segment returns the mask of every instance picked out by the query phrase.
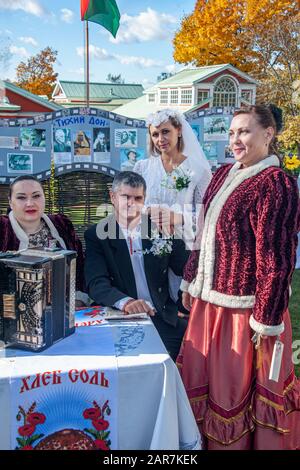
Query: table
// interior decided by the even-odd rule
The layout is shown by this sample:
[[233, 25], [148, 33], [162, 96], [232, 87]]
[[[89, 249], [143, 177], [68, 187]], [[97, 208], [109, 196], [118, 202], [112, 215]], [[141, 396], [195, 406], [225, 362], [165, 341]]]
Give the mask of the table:
[[[15, 448], [11, 437], [15, 410], [12, 389], [21, 377], [32, 377], [36, 371], [59, 371], [58, 376], [67, 377], [68, 371], [85, 367], [86, 374], [81, 379], [91, 378], [92, 370], [105, 371], [105, 376], [115, 380], [114, 387], [116, 393], [111, 396], [111, 403], [117, 402], [112, 406], [117, 417], [114, 444], [110, 447], [123, 450], [134, 449], [160, 450], [195, 449], [201, 448], [201, 441], [196, 423], [189, 404], [182, 382], [175, 365], [167, 353], [155, 328], [150, 319], [139, 321], [116, 321], [102, 325], [77, 328], [75, 334], [55, 344], [45, 351], [39, 354], [7, 349], [3, 351], [0, 360], [0, 449]], [[68, 410], [78, 400], [70, 387], [65, 386], [63, 400]], [[53, 394], [59, 389], [59, 385], [52, 385], [54, 391], [48, 392], [47, 400], [52, 400], [47, 419], [50, 424], [56, 407]], [[28, 403], [36, 402], [35, 393], [36, 388], [30, 389], [29, 382], [23, 382], [23, 391], [27, 386], [26, 394], [33, 394]], [[47, 385], [50, 380], [49, 374], [44, 376], [43, 383]], [[100, 390], [99, 383], [95, 389], [95, 375], [93, 389]], [[70, 376], [73, 381], [76, 376], [73, 372]], [[39, 387], [42, 379], [39, 377]], [[80, 419], [83, 419], [80, 411]]]

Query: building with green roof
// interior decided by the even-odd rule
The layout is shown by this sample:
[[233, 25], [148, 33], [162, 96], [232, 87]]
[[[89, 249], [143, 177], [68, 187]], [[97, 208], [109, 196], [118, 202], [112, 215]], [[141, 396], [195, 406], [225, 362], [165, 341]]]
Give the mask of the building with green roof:
[[[144, 90], [141, 84], [131, 84], [97, 83], [91, 82], [89, 92], [90, 96], [89, 99], [90, 107], [100, 108], [105, 110], [112, 111], [116, 108], [128, 103], [142, 96]], [[59, 80], [56, 84], [52, 96], [53, 102], [64, 107], [71, 107], [86, 106], [86, 82], [69, 81]]]
[[0, 81], [0, 118], [16, 118], [32, 117], [38, 114], [56, 111], [61, 109], [61, 106], [49, 101], [49, 100], [34, 94], [8, 81]]
[[129, 117], [143, 119], [150, 113], [163, 108], [175, 108], [183, 112], [189, 112], [211, 107], [238, 107], [255, 103], [256, 93], [256, 89], [258, 82], [248, 75], [229, 64], [221, 64], [212, 66], [192, 68], [185, 68], [174, 75], [163, 80], [145, 91], [143, 96], [136, 99], [115, 109], [116, 113]]

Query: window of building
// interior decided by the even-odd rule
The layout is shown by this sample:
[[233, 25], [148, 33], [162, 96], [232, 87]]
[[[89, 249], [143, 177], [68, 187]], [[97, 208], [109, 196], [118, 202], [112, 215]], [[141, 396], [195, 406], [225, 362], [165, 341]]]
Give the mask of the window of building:
[[171, 89], [170, 94], [170, 103], [173, 104], [178, 104], [178, 89]]
[[198, 105], [200, 103], [209, 97], [209, 91], [207, 90], [198, 90], [197, 97], [197, 101]]
[[251, 99], [252, 95], [251, 90], [243, 90], [241, 93], [241, 95], [242, 99], [246, 100], [246, 101], [251, 103]]
[[151, 103], [155, 102], [155, 95], [154, 93], [150, 93], [149, 95], [148, 93], [148, 100], [149, 104], [151, 101]]
[[182, 89], [181, 92], [181, 103], [184, 104], [191, 104], [192, 102], [192, 90], [190, 89]]
[[214, 89], [213, 102], [213, 106], [218, 106], [222, 107], [231, 106], [236, 106], [236, 89], [234, 81], [229, 78], [223, 78], [217, 82]]
[[168, 102], [168, 90], [160, 90], [160, 104], [167, 104]]

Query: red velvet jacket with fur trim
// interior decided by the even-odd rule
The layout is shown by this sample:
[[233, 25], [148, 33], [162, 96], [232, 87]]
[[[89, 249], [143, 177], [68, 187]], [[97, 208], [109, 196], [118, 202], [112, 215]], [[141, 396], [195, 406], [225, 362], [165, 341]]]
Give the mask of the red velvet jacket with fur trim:
[[223, 166], [216, 172], [204, 196], [205, 218], [200, 251], [193, 251], [185, 268], [181, 289], [189, 292], [193, 296], [221, 306], [233, 308], [254, 308], [250, 321], [250, 326], [259, 333], [267, 335], [277, 335], [283, 331], [282, 316], [288, 305], [290, 284], [296, 258], [297, 236], [300, 226], [300, 208], [297, 182], [293, 177], [289, 177], [279, 166], [279, 159], [275, 156], [271, 156], [250, 167], [241, 169], [239, 163]]

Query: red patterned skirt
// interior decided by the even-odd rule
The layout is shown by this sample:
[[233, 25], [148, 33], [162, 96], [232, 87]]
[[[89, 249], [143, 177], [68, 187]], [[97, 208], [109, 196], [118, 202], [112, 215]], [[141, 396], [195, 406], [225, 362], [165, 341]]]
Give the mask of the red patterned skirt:
[[242, 450], [253, 449], [300, 449], [300, 381], [295, 377], [292, 359], [292, 339], [290, 317], [287, 310], [284, 315], [285, 330], [280, 338], [284, 345], [279, 381], [275, 382], [268, 379], [275, 337], [264, 337], [257, 352], [251, 340], [253, 334], [248, 321], [253, 310], [225, 308], [196, 299], [193, 304], [187, 329], [177, 362], [192, 408], [200, 430], [205, 437], [208, 449]]

